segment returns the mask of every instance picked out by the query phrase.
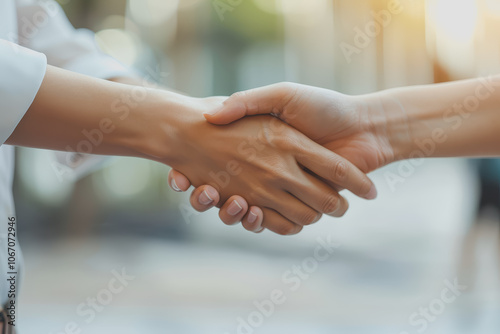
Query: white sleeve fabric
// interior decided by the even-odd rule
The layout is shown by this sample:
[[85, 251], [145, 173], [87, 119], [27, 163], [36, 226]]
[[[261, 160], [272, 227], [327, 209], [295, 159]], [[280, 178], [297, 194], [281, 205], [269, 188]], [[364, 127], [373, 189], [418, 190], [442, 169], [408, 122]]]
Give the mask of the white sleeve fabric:
[[[136, 76], [135, 72], [101, 51], [95, 41], [94, 33], [86, 29], [75, 29], [71, 24], [59, 4], [52, 0], [16, 0], [19, 44], [45, 54], [47, 58], [48, 64], [71, 71], [97, 78], [108, 79], [115, 77], [127, 77]], [[65, 172], [70, 171], [71, 179], [78, 179], [88, 174], [103, 164], [105, 157], [66, 152], [56, 152], [55, 157], [56, 162]]]
[[98, 78], [107, 79], [114, 77], [131, 76], [135, 73], [113, 58], [103, 53], [96, 44], [94, 33], [85, 29], [75, 29], [71, 24], [59, 4], [52, 0], [16, 0], [17, 10], [19, 44], [36, 51], [43, 53], [47, 56], [48, 64], [75, 72]]
[[40, 87], [46, 72], [47, 62], [45, 55], [28, 49], [7, 41], [0, 39], [0, 146], [8, 139], [31, 105]]

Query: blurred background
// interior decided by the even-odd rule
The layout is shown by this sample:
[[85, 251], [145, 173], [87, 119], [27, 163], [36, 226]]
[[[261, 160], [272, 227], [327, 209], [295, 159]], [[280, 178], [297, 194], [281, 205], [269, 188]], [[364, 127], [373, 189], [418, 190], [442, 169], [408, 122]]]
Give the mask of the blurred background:
[[[198, 215], [188, 205], [188, 195], [177, 195], [167, 188], [167, 167], [139, 159], [115, 158], [98, 170], [78, 180], [56, 172], [51, 152], [23, 149], [19, 151], [15, 189], [21, 244], [25, 254], [26, 272], [21, 296], [19, 329], [21, 333], [161, 333], [398, 333], [498, 333], [500, 329], [499, 163], [495, 160], [470, 161], [453, 159], [391, 165], [371, 175], [379, 189], [379, 199], [370, 203], [349, 196], [352, 210], [342, 219], [325, 218], [296, 237], [280, 237], [269, 232], [254, 236], [240, 227], [227, 227], [218, 220], [216, 211]], [[306, 0], [59, 0], [74, 26], [93, 30], [102, 49], [151, 80], [194, 96], [227, 95], [237, 91], [282, 81], [291, 81], [334, 89], [349, 94], [362, 94], [392, 87], [439, 82], [500, 73], [500, 0]], [[332, 238], [339, 246], [323, 261], [311, 260], [316, 248]], [[119, 292], [110, 293], [109, 283], [117, 273], [113, 269], [135, 277]], [[443, 299], [443, 292], [457, 282], [463, 287], [452, 301]], [[265, 303], [277, 289], [283, 293], [284, 302], [271, 308]], [[399, 175], [402, 181], [395, 185], [387, 180], [390, 175]]]

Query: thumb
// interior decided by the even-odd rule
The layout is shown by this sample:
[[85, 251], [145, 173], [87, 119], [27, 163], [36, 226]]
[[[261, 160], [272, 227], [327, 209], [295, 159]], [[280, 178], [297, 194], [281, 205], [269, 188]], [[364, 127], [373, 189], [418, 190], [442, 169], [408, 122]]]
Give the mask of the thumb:
[[282, 83], [241, 92], [235, 93], [224, 102], [223, 106], [208, 112], [204, 113], [204, 117], [211, 123], [220, 125], [227, 124], [247, 116], [272, 113], [279, 117], [282, 113], [283, 109], [290, 100], [296, 91], [292, 84]]

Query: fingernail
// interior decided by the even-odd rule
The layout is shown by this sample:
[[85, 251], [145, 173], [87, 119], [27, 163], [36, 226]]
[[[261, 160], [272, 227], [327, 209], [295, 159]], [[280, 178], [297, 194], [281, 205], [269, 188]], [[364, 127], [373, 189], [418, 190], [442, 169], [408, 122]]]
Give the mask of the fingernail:
[[176, 183], [175, 179], [172, 178], [171, 185], [174, 191], [179, 192], [181, 192], [181, 190]]
[[253, 223], [257, 220], [258, 216], [258, 215], [254, 213], [254, 212], [250, 210], [247, 220], [249, 223]]
[[365, 197], [365, 198], [369, 200], [373, 200], [373, 199], [377, 198], [378, 193], [376, 188], [373, 184], [369, 192]]
[[227, 210], [228, 214], [232, 216], [235, 216], [240, 213], [243, 209], [241, 205], [235, 200], [229, 205], [229, 206]]
[[254, 233], [259, 233], [263, 231], [264, 231], [265, 228], [261, 227], [263, 228], [258, 229], [260, 230], [254, 231]]
[[214, 201], [214, 200], [207, 191], [208, 190], [205, 190], [200, 194], [199, 199], [199, 203], [203, 205], [208, 205]]
[[221, 109], [220, 106], [219, 108], [214, 109], [203, 113], [204, 115], [213, 116], [218, 113]]

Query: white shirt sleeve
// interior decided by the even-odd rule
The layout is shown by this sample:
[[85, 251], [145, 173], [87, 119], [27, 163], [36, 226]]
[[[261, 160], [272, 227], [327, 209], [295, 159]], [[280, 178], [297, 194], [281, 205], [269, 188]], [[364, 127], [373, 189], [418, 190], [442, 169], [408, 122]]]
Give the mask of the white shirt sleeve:
[[[59, 4], [52, 0], [16, 0], [19, 44], [42, 53], [46, 55], [48, 64], [71, 71], [102, 79], [109, 79], [115, 77], [125, 77], [136, 76], [135, 72], [101, 51], [95, 41], [94, 33], [86, 29], [75, 29], [71, 24]], [[105, 157], [64, 152], [56, 152], [55, 157], [60, 170], [64, 172], [65, 177], [72, 179], [78, 179], [88, 174], [103, 164]]]
[[43, 53], [47, 56], [48, 64], [75, 72], [99, 78], [106, 79], [123, 76], [130, 76], [135, 73], [116, 60], [102, 52], [96, 44], [94, 33], [85, 29], [75, 29], [71, 24], [59, 4], [52, 0], [16, 0], [17, 10], [19, 44], [36, 51]]
[[40, 87], [45, 75], [47, 62], [45, 55], [22, 47], [16, 44], [0, 39], [0, 145], [2, 145], [10, 136], [32, 103]]

